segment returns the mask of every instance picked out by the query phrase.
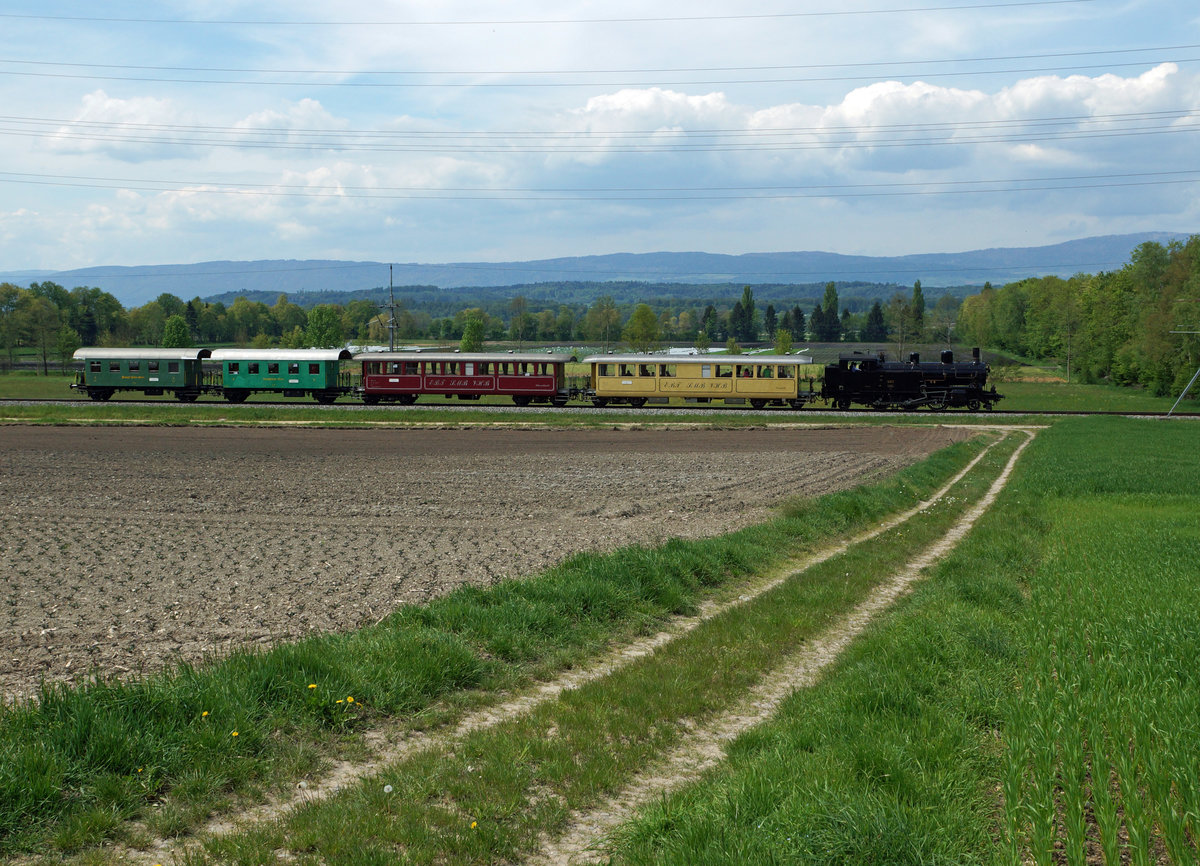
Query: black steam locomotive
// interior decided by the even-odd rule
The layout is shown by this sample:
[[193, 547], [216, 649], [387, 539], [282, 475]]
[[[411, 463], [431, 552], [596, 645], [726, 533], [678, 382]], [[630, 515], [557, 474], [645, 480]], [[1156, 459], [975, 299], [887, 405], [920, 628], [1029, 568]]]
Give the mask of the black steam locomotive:
[[907, 409], [924, 407], [934, 411], [955, 407], [977, 412], [980, 408], [991, 409], [1002, 396], [993, 388], [985, 389], [989, 367], [981, 361], [979, 348], [974, 348], [971, 361], [955, 361], [951, 350], [942, 351], [939, 362], [922, 362], [918, 353], [910, 353], [908, 361], [887, 361], [883, 351], [874, 356], [857, 353], [841, 355], [837, 363], [826, 365], [821, 395], [837, 408], [846, 409], [856, 403], [879, 409]]

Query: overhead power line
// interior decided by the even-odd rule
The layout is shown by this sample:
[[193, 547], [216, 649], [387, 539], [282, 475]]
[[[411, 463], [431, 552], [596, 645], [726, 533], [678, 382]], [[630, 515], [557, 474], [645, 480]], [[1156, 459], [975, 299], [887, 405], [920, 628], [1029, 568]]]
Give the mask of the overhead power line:
[[665, 133], [693, 138], [760, 137], [840, 133], [857, 134], [872, 132], [896, 133], [970, 129], [992, 129], [1011, 126], [1034, 127], [1178, 120], [1200, 117], [1200, 106], [1152, 111], [1017, 117], [994, 119], [914, 122], [841, 125], [708, 128], [586, 129], [500, 129], [486, 130], [434, 129], [375, 129], [245, 126], [151, 123], [121, 120], [97, 120], [0, 115], [0, 124], [26, 125], [40, 131], [73, 129], [106, 131], [110, 133], [129, 131], [140, 135], [162, 132], [178, 133], [289, 136], [311, 135], [315, 138], [403, 140], [499, 138], [551, 140], [555, 139], [604, 140], [661, 136]]
[[[492, 89], [517, 88], [640, 87], [670, 87], [790, 84], [876, 80], [881, 77], [901, 77], [870, 74], [826, 76], [638, 81], [460, 81], [264, 80], [221, 78], [199, 78], [92, 74], [17, 70], [0, 70], [0, 75], [68, 80], [127, 81], [147, 83], [281, 87], [317, 87], [383, 89], [488, 88]], [[992, 75], [1041, 74], [1113, 69], [1145, 66], [1147, 62], [1189, 64], [1200, 60], [1196, 57], [1173, 57], [1118, 63], [962, 70], [949, 72], [909, 71], [903, 76], [921, 79]]]
[[957, 5], [932, 5], [891, 9], [840, 9], [797, 12], [719, 15], [636, 16], [627, 17], [465, 20], [389, 20], [357, 21], [315, 20], [301, 21], [250, 19], [181, 19], [141, 17], [44, 15], [12, 13], [0, 13], [0, 18], [51, 21], [214, 26], [316, 26], [320, 27], [343, 26], [452, 26], [516, 26], [539, 25], [623, 24], [759, 20], [923, 13], [942, 11], [948, 12], [1027, 7], [1074, 5], [1096, 2], [1093, 0], [1017, 0], [1017, 2], [999, 2]]
[[192, 72], [232, 74], [279, 75], [403, 76], [456, 75], [521, 75], [528, 76], [559, 75], [666, 74], [708, 72], [752, 72], [827, 69], [848, 69], [993, 62], [1138, 54], [1169, 51], [1186, 51], [1200, 48], [1200, 43], [1132, 48], [1119, 48], [1009, 55], [903, 60], [869, 61], [838, 63], [735, 66], [568, 69], [308, 69], [253, 67], [174, 66], [97, 63], [0, 58], [0, 64], [86, 69], [97, 69], [148, 72]]
[[60, 175], [0, 171], [0, 183], [196, 194], [310, 198], [315, 199], [381, 199], [527, 201], [663, 201], [888, 197], [981, 194], [1006, 194], [1041, 191], [1084, 190], [1123, 187], [1193, 184], [1200, 182], [1200, 169], [1175, 171], [962, 181], [824, 185], [692, 187], [524, 188], [496, 188], [374, 187], [350, 185], [234, 184], [215, 182]]
[[1035, 143], [1186, 134], [1200, 131], [1200, 111], [1180, 111], [1024, 121], [1020, 119], [849, 127], [706, 131], [679, 130], [606, 133], [598, 130], [531, 133], [384, 132], [268, 130], [227, 128], [44, 121], [0, 116], [0, 136], [141, 146], [184, 148], [231, 148], [248, 150], [361, 152], [454, 155], [506, 154], [671, 154], [729, 152], [790, 152]]

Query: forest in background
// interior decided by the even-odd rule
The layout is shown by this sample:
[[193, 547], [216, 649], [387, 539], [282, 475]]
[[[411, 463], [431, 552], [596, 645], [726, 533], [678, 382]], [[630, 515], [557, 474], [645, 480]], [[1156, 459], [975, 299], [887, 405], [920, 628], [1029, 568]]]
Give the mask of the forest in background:
[[259, 294], [185, 300], [169, 293], [127, 310], [113, 295], [97, 287], [65, 288], [52, 282], [0, 285], [0, 365], [12, 370], [19, 353], [33, 348], [44, 372], [52, 361], [65, 366], [80, 345], [231, 345], [291, 347], [389, 343], [388, 313], [394, 314], [395, 340], [453, 342], [472, 349], [486, 341], [551, 344], [588, 343], [608, 347], [621, 342], [641, 351], [667, 343], [741, 345], [763, 343], [788, 346], [805, 341], [887, 343], [901, 353], [906, 345], [922, 342], [954, 342], [978, 345], [1031, 361], [1064, 365], [1069, 380], [1144, 386], [1156, 394], [1178, 393], [1200, 363], [1200, 235], [1183, 242], [1143, 242], [1120, 270], [1069, 277], [1045, 276], [975, 291], [938, 289], [928, 303], [919, 279], [910, 289], [890, 284], [846, 283], [736, 286], [618, 283], [556, 283], [519, 287], [444, 290], [423, 286], [395, 289], [395, 306], [389, 309], [387, 288], [355, 297], [307, 293], [298, 303], [282, 293], [269, 304]]
[[1134, 250], [1128, 263], [1119, 270], [1089, 275], [1027, 279], [997, 288], [987, 286], [978, 294], [965, 299], [958, 316], [957, 331], [963, 340], [1037, 361], [1055, 360], [1066, 367], [1069, 380], [1144, 386], [1157, 396], [1180, 393], [1200, 364], [1200, 236], [1193, 236], [1185, 242], [1143, 243]]

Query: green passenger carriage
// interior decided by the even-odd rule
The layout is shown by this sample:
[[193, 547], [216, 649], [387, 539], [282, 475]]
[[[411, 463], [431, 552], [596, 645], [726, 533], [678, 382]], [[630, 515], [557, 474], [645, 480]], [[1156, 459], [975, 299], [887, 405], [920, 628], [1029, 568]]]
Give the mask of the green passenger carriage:
[[221, 387], [225, 399], [233, 404], [245, 401], [251, 393], [266, 392], [279, 393], [286, 397], [302, 397], [310, 394], [320, 403], [333, 403], [339, 396], [350, 392], [349, 380], [341, 373], [341, 361], [350, 359], [352, 355], [347, 349], [238, 349], [213, 349], [211, 359], [221, 365]]
[[72, 357], [81, 364], [71, 388], [85, 392], [94, 401], [107, 401], [118, 391], [140, 391], [146, 395], [155, 396], [173, 392], [179, 401], [192, 402], [205, 390], [203, 360], [209, 357], [211, 351], [206, 348], [168, 348], [146, 349], [86, 347], [76, 351]]

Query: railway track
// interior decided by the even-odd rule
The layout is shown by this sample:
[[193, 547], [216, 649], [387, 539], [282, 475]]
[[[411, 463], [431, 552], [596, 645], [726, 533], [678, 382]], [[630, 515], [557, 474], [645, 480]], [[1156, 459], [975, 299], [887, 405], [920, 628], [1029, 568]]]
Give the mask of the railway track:
[[[785, 414], [799, 418], [810, 416], [835, 417], [934, 417], [950, 419], [972, 417], [1087, 416], [1200, 418], [1200, 411], [1181, 412], [1056, 410], [1045, 411], [996, 410], [972, 412], [952, 409], [938, 412], [927, 410], [908, 411], [892, 410], [816, 408], [795, 409], [776, 407], [758, 410], [747, 407], [681, 406], [632, 408], [625, 406], [612, 406], [600, 408], [578, 403], [561, 408], [546, 406], [519, 407], [510, 405], [471, 404], [450, 402], [417, 403], [413, 405], [383, 404], [368, 406], [353, 401], [324, 405], [310, 401], [298, 402], [283, 402], [275, 400], [248, 400], [243, 403], [233, 404], [223, 401], [210, 401], [184, 404], [168, 400], [117, 400], [103, 404], [110, 406], [212, 406], [234, 411], [249, 408], [304, 408], [316, 411], [344, 410], [359, 411], [383, 409], [400, 412], [459, 411], [488, 411], [503, 414], [558, 414], [564, 411], [599, 415], [612, 414], [662, 415], [667, 414], [732, 414], [770, 417]], [[0, 405], [47, 405], [80, 407], [97, 406], [93, 401], [58, 398], [33, 400], [20, 398], [0, 398]]]

